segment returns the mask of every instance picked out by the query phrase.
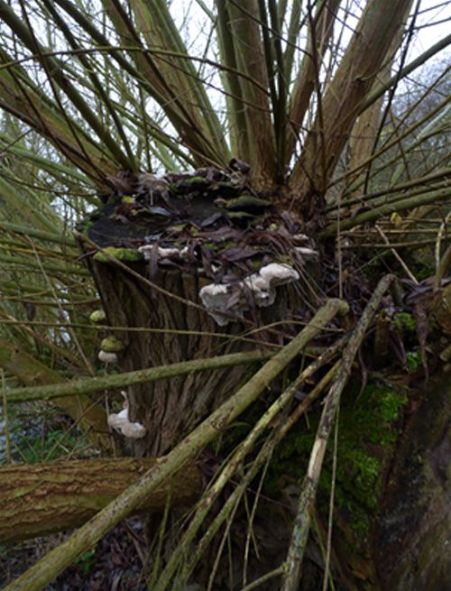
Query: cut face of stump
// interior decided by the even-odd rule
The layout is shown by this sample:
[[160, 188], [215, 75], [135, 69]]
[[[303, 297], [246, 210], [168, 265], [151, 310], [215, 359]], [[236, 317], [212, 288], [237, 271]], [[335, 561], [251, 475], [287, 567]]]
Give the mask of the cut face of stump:
[[[152, 195], [142, 194], [142, 183], [133, 196], [114, 196], [90, 225], [87, 236], [103, 249], [89, 258], [89, 266], [97, 285], [109, 325], [141, 329], [117, 333], [123, 346], [115, 353], [120, 371], [129, 371], [253, 349], [271, 341], [280, 345], [280, 336], [273, 331], [254, 329], [280, 321], [288, 322], [282, 329], [290, 335], [289, 321], [292, 313], [302, 314], [312, 290], [302, 290], [302, 277], [306, 269], [298, 246], [313, 247], [303, 234], [301, 243], [295, 237], [300, 235], [296, 220], [279, 215], [262, 200], [239, 196], [246, 191], [245, 183], [213, 169], [202, 169], [191, 175], [168, 175], [163, 179], [164, 195], [159, 195], [157, 184], [152, 189]], [[163, 455], [208, 414], [232, 394], [248, 375], [249, 368], [238, 366], [224, 370], [208, 371], [130, 387], [128, 393], [127, 421], [142, 425], [146, 435], [133, 441], [136, 455]], [[235, 338], [253, 330], [252, 338], [245, 341]]]

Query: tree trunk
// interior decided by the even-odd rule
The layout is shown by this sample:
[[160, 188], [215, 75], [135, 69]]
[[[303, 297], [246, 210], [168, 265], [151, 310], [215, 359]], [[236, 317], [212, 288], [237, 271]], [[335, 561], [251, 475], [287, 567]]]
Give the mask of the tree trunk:
[[292, 186], [297, 189], [303, 198], [307, 200], [307, 209], [317, 201], [310, 202], [311, 197], [317, 195], [323, 196], [357, 118], [359, 104], [363, 101], [371, 89], [384, 63], [391, 45], [408, 13], [412, 0], [403, 0], [395, 3], [390, 0], [371, 0], [366, 6], [357, 29], [335, 74], [328, 86], [322, 100], [321, 109], [317, 114], [313, 129], [307, 136], [302, 155], [294, 166], [291, 178]]
[[451, 523], [451, 474], [449, 460], [451, 437], [451, 381], [448, 373], [434, 383], [427, 386], [422, 403], [407, 425], [403, 439], [396, 453], [394, 464], [385, 490], [382, 512], [375, 526], [373, 541], [375, 568], [381, 589], [396, 589], [401, 591], [436, 590], [449, 588], [451, 565], [451, 554], [449, 550]]
[[[237, 336], [244, 327], [239, 323], [233, 322], [231, 327], [219, 328], [200, 304], [199, 293], [202, 282], [195, 274], [183, 274], [178, 270], [159, 270], [152, 276], [149, 264], [144, 262], [130, 265], [135, 274], [131, 274], [113, 264], [93, 262], [92, 269], [110, 325], [155, 329], [161, 332], [130, 332], [122, 337], [124, 349], [118, 353], [120, 371], [129, 371], [250, 349], [255, 349], [256, 342], [244, 342], [231, 338], [220, 338], [220, 334]], [[139, 421], [147, 430], [146, 437], [134, 441], [134, 452], [139, 456], [158, 456], [164, 454], [237, 389], [248, 374], [249, 369], [241, 365], [223, 370], [204, 372], [128, 387], [128, 395], [131, 421]], [[278, 288], [285, 293], [279, 295], [276, 304], [259, 315], [260, 319], [251, 328], [255, 328], [268, 322], [284, 318], [288, 319], [287, 307], [288, 288]], [[163, 293], [149, 286], [148, 280], [169, 293]], [[268, 337], [268, 332], [264, 331], [259, 338]], [[187, 304], [181, 302], [174, 298], [183, 298]]]
[[[22, 540], [80, 526], [88, 520], [141, 477], [158, 460], [152, 459], [139, 460], [122, 458], [118, 459], [86, 460], [76, 460], [34, 465], [15, 465], [5, 466], [0, 469], [0, 478], [2, 485], [0, 491], [0, 542], [6, 542]], [[202, 486], [202, 477], [196, 465], [184, 465], [183, 470], [161, 486], [139, 507], [139, 511], [154, 512], [162, 512], [169, 498], [171, 504], [183, 505], [193, 501], [200, 493]]]

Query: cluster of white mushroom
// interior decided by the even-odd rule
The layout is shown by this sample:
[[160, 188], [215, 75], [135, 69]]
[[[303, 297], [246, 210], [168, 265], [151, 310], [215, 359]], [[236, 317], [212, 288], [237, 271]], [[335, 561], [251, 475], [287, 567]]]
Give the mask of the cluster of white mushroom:
[[128, 402], [126, 393], [123, 390], [121, 393], [124, 399], [123, 409], [118, 413], [113, 413], [108, 416], [108, 425], [112, 428], [118, 431], [127, 438], [140, 439], [146, 435], [146, 429], [140, 422], [130, 422], [128, 410]]
[[[127, 394], [123, 390], [121, 393], [124, 398], [123, 409], [118, 413], [111, 413], [108, 417], [108, 425], [128, 438], [139, 439], [145, 436], [146, 432], [146, 428], [139, 422], [131, 422], [129, 418]], [[118, 353], [124, 348], [124, 344], [120, 340], [113, 336], [105, 337], [101, 342], [98, 356], [99, 360], [108, 365], [117, 363], [118, 359]], [[103, 310], [95, 310], [90, 317], [91, 322], [98, 324], [106, 321], [106, 316]]]
[[276, 297], [276, 287], [295, 281], [299, 279], [299, 273], [290, 265], [278, 263], [270, 263], [262, 268], [257, 272], [236, 283], [222, 284], [210, 284], [202, 288], [199, 293], [202, 302], [208, 312], [220, 326], [224, 326], [230, 322], [243, 317], [244, 313], [250, 309], [252, 305], [263, 307], [272, 305]]

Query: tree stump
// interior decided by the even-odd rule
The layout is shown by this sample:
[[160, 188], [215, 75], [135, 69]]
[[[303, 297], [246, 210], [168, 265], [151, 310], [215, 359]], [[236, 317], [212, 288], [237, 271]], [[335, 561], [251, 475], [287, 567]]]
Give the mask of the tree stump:
[[[150, 332], [129, 331], [119, 334], [125, 348], [118, 353], [118, 365], [121, 371], [129, 371], [246, 350], [262, 347], [261, 336], [257, 333], [253, 343], [234, 338], [244, 328], [241, 324], [233, 323], [231, 327], [219, 328], [206, 310], [200, 309], [199, 291], [201, 282], [199, 277], [175, 270], [158, 272], [151, 281], [176, 296], [197, 304], [199, 308], [185, 304], [151, 287], [113, 264], [93, 262], [92, 269], [109, 323], [112, 327], [149, 328]], [[237, 366], [229, 369], [194, 373], [186, 377], [178, 377], [129, 387], [127, 395], [130, 407], [130, 420], [140, 422], [146, 429], [147, 437], [134, 441], [134, 452], [139, 456], [159, 456], [166, 452], [201, 420], [235, 391], [249, 372], [249, 368]], [[285, 288], [284, 293], [279, 295], [277, 303], [260, 316], [259, 326], [263, 326], [267, 321], [288, 320], [288, 309], [289, 290]], [[130, 267], [141, 277], [149, 279], [149, 265], [145, 263], [133, 263]], [[263, 337], [268, 337], [268, 331], [264, 331]], [[224, 338], [213, 334], [229, 336]]]
[[[120, 371], [127, 371], [252, 349], [281, 343], [281, 330], [261, 329], [265, 325], [283, 321], [282, 332], [289, 333], [289, 323], [295, 313], [306, 315], [306, 305], [315, 291], [313, 286], [301, 288], [306, 256], [317, 260], [317, 253], [306, 245], [308, 238], [299, 232], [301, 224], [286, 212], [279, 215], [267, 200], [246, 192], [245, 180], [231, 182], [231, 174], [211, 169], [203, 169], [191, 175], [171, 175], [148, 182], [144, 190], [139, 182], [133, 196], [113, 195], [84, 230], [89, 239], [82, 244], [110, 326], [140, 329], [113, 333], [124, 342], [116, 354]], [[146, 436], [134, 441], [133, 450], [138, 457], [162, 455], [237, 388], [250, 369], [243, 367], [207, 372], [130, 387], [127, 393], [129, 420], [141, 423], [146, 428]], [[249, 330], [252, 337], [243, 340], [237, 337]]]

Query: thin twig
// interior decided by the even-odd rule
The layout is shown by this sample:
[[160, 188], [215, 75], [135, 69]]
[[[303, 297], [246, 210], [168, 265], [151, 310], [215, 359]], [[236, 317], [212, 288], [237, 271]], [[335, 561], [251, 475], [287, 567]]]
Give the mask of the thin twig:
[[12, 459], [10, 434], [9, 423], [8, 408], [7, 404], [6, 385], [5, 374], [3, 368], [0, 368], [1, 382], [3, 405], [3, 416], [4, 430], [5, 452], [6, 463], [10, 464], [13, 463]]

